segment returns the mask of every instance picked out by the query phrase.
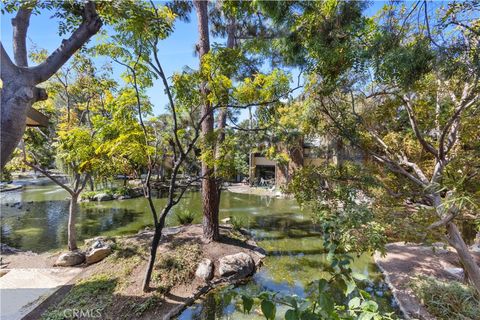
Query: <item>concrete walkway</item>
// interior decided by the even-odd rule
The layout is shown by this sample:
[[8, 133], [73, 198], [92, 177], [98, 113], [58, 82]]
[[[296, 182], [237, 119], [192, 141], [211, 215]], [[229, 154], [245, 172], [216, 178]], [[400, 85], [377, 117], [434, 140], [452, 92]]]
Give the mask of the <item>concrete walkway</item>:
[[50, 268], [46, 269], [10, 269], [4, 276], [0, 277], [0, 319], [5, 320], [20, 320], [47, 298], [64, 285], [68, 283], [84, 270], [80, 268]]

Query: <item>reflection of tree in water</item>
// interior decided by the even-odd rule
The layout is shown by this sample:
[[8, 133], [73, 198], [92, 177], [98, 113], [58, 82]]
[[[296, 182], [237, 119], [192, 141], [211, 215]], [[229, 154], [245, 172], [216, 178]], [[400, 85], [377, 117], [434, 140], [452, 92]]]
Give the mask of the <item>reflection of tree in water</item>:
[[66, 213], [68, 209], [68, 201], [46, 201], [44, 202], [25, 202], [21, 203], [21, 210], [15, 215], [1, 220], [2, 230], [2, 242], [14, 247], [24, 250], [31, 250], [36, 252], [40, 252], [55, 248], [65, 234], [67, 219]]
[[134, 210], [123, 208], [107, 208], [103, 209], [99, 208], [87, 208], [82, 210], [78, 220], [79, 234], [80, 239], [84, 239], [98, 235], [104, 231], [109, 231], [126, 225], [134, 221], [141, 212], [138, 212]]

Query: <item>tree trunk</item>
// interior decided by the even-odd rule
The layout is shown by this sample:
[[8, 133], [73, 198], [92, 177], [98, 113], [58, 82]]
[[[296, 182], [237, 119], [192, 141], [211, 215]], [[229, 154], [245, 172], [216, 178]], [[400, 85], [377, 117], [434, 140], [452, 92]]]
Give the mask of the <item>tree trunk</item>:
[[464, 241], [457, 227], [453, 222], [450, 222], [446, 225], [449, 237], [448, 239], [451, 246], [454, 247], [458, 254], [461, 262], [465, 271], [466, 277], [472, 284], [476, 290], [479, 295], [480, 293], [480, 267], [476, 263], [474, 259], [470, 253], [467, 246]]
[[89, 179], [90, 191], [94, 191], [95, 189], [93, 177], [89, 177]]
[[[218, 202], [217, 199], [218, 192], [217, 185], [214, 175], [214, 169], [211, 164], [207, 163], [206, 161], [202, 161], [201, 169], [203, 178], [202, 183], [203, 224], [203, 232], [204, 238], [210, 241], [218, 240], [219, 236]], [[215, 151], [215, 147], [212, 138], [214, 119], [213, 110], [207, 98], [208, 94], [207, 83], [203, 83], [201, 87], [201, 92], [204, 100], [201, 112], [201, 116], [204, 120], [201, 125], [202, 129], [201, 135], [204, 146], [204, 151], [214, 155]], [[194, 1], [195, 9], [197, 14], [199, 38], [198, 48], [200, 60], [200, 69], [202, 66], [202, 59], [204, 55], [208, 53], [210, 48], [209, 41], [208, 14], [208, 1]]]
[[102, 23], [97, 13], [93, 2], [86, 2], [82, 14], [83, 21], [73, 33], [70, 38], [62, 41], [62, 45], [55, 51], [42, 63], [34, 67], [28, 68], [27, 61], [26, 36], [30, 17], [31, 9], [20, 8], [16, 16], [12, 21], [13, 29], [13, 44], [16, 66], [11, 59], [0, 42], [0, 77], [3, 83], [3, 87], [1, 91], [1, 105], [0, 142], [1, 146], [0, 159], [0, 170], [4, 168], [21, 139], [26, 127], [26, 115], [28, 110], [35, 102], [48, 99], [45, 90], [34, 86], [47, 80], [85, 43], [100, 29]]
[[[28, 87], [19, 90], [18, 86], [13, 85], [9, 83], [4, 82], [1, 97], [1, 132], [0, 136], [1, 150], [0, 154], [1, 160], [1, 167], [2, 169], [9, 160], [11, 155], [21, 140], [26, 127], [26, 116], [28, 108], [31, 107], [32, 103], [28, 97]], [[21, 92], [25, 93], [25, 97], [19, 96]], [[2, 81], [4, 78], [2, 75]]]
[[143, 291], [146, 292], [149, 290], [152, 273], [155, 262], [157, 249], [160, 241], [163, 227], [161, 228], [155, 228], [155, 230], [151, 245], [149, 261], [148, 262], [146, 272], [144, 277], [143, 286]]
[[78, 209], [78, 194], [74, 192], [71, 197], [69, 209], [68, 230], [68, 247], [70, 251], [77, 250], [76, 235], [76, 228], [75, 230], [76, 222], [76, 217]]

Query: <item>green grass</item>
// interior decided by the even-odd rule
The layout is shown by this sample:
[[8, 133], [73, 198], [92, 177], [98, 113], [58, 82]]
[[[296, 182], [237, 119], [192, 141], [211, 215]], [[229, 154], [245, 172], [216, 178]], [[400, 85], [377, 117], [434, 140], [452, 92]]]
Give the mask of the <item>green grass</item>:
[[457, 281], [441, 281], [428, 277], [421, 277], [413, 282], [411, 286], [417, 296], [425, 306], [428, 311], [439, 319], [452, 320], [480, 320], [480, 301], [475, 295], [474, 289]]
[[99, 274], [78, 282], [59, 304], [50, 309], [44, 314], [43, 314], [41, 319], [46, 320], [50, 320], [65, 319], [65, 310], [69, 310], [73, 309], [80, 310], [89, 310], [93, 308], [100, 311], [100, 312], [109, 306], [112, 301], [114, 291], [117, 284], [117, 279], [111, 277], [111, 275], [105, 274]]

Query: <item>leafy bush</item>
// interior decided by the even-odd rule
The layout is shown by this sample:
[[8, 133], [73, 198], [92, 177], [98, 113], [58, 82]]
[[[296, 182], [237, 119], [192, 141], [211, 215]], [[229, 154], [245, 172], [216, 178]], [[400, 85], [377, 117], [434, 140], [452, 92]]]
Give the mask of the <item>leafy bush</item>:
[[81, 200], [93, 200], [96, 195], [99, 194], [107, 194], [111, 196], [117, 195], [122, 196], [127, 196], [127, 195], [131, 196], [133, 192], [131, 188], [126, 187], [122, 187], [120, 188], [109, 188], [100, 190], [92, 191], [86, 191], [82, 192], [81, 196]]
[[83, 192], [82, 192], [81, 196], [81, 200], [92, 200], [95, 195], [99, 193], [100, 192], [94, 191], [85, 191]]
[[430, 277], [421, 277], [412, 281], [411, 285], [415, 293], [431, 314], [441, 319], [455, 320], [456, 319], [460, 320], [469, 319], [480, 320], [480, 301], [475, 295], [474, 289], [457, 281], [440, 281]]
[[182, 225], [186, 225], [190, 224], [195, 220], [196, 214], [193, 212], [189, 210], [181, 210], [175, 213], [175, 217], [178, 223]]
[[234, 216], [230, 218], [230, 222], [232, 226], [233, 230], [239, 230], [242, 228], [246, 227], [247, 223], [245, 219], [240, 217], [239, 217]]
[[132, 189], [128, 187], [119, 187], [121, 188], [117, 188], [111, 189], [115, 192], [112, 193], [115, 194], [122, 196], [131, 196], [132, 194]]

